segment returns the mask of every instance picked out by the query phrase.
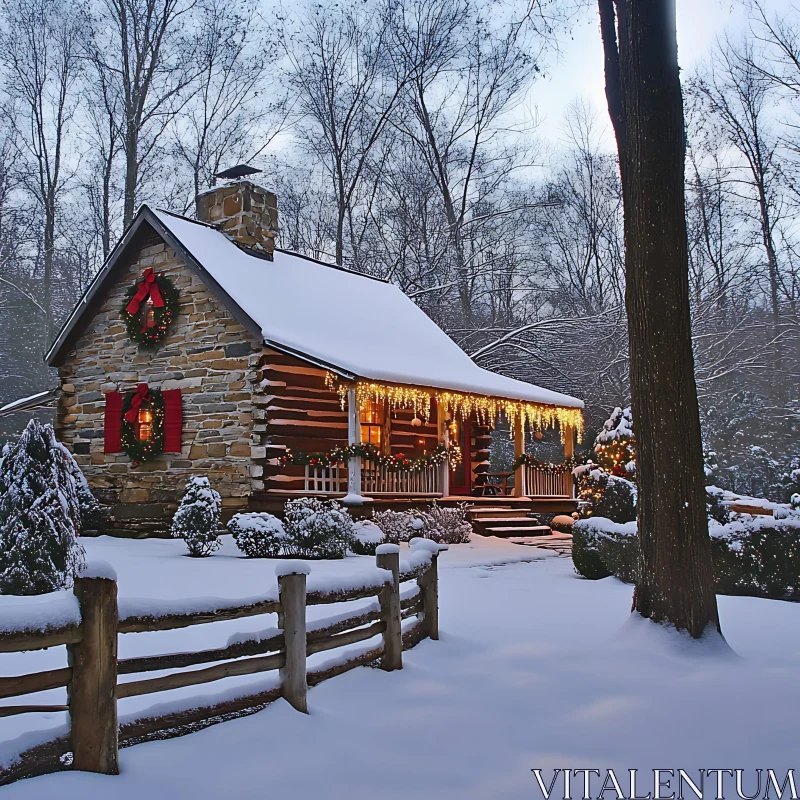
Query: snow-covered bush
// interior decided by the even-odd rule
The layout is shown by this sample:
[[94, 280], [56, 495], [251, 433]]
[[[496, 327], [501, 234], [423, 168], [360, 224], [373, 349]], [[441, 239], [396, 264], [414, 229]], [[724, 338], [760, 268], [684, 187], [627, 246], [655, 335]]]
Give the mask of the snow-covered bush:
[[77, 539], [81, 523], [80, 510], [76, 484], [63, 448], [56, 440], [53, 427], [32, 419], [16, 442], [5, 446], [0, 464], [0, 593], [22, 595], [42, 594], [68, 587], [85, 564], [85, 551]]
[[374, 556], [377, 547], [386, 542], [386, 538], [383, 532], [377, 524], [370, 520], [358, 520], [353, 527], [353, 540], [350, 546], [351, 551], [358, 555], [367, 555]]
[[583, 517], [603, 517], [618, 523], [625, 523], [636, 519], [637, 493], [636, 484], [625, 478], [614, 476], [603, 470], [595, 468], [574, 470], [578, 477], [578, 493]]
[[267, 513], [241, 513], [233, 516], [227, 526], [240, 550], [249, 558], [272, 558], [281, 554], [287, 538], [283, 523], [276, 517]]
[[635, 582], [638, 568], [638, 548], [636, 522], [617, 523], [601, 516], [577, 521], [572, 528], [573, 541], [572, 546], [573, 563], [577, 572], [584, 577], [594, 580], [607, 577], [612, 574], [626, 582]]
[[373, 513], [372, 521], [381, 528], [386, 537], [386, 542], [394, 544], [406, 542], [415, 537], [430, 539], [439, 543], [456, 544], [469, 542], [472, 526], [469, 520], [466, 503], [461, 503], [454, 507], [442, 507], [435, 500], [425, 511], [415, 510], [398, 512], [389, 510]]
[[729, 522], [731, 518], [729, 507], [722, 502], [725, 492], [717, 486], [706, 486], [706, 508], [708, 518], [722, 524]]
[[323, 501], [316, 498], [300, 498], [287, 501], [285, 506], [284, 525], [286, 533], [285, 552], [296, 557], [330, 559], [344, 557], [353, 540], [353, 521], [346, 509], [336, 501]]
[[472, 525], [469, 519], [466, 503], [460, 503], [453, 507], [441, 507], [434, 501], [428, 508], [426, 515], [431, 524], [424, 533], [426, 537], [436, 542], [446, 544], [454, 544], [469, 543], [472, 531]]
[[185, 493], [173, 518], [171, 529], [172, 537], [185, 539], [190, 556], [199, 557], [207, 556], [220, 547], [218, 535], [220, 526], [221, 500], [219, 493], [212, 488], [207, 477], [194, 476], [187, 482]]
[[[412, 524], [412, 516], [407, 512], [399, 512], [391, 510], [386, 510], [378, 512], [373, 512], [372, 521], [384, 532], [386, 543], [397, 544], [407, 542], [414, 536], [421, 535]], [[418, 517], [418, 522], [414, 523], [420, 528], [424, 527], [424, 523]]]
[[[717, 594], [753, 596], [783, 600], [800, 600], [800, 518], [792, 516], [778, 520], [772, 517], [740, 514], [724, 525], [709, 519], [709, 528]], [[612, 574], [627, 582], [635, 582], [638, 559], [636, 523], [617, 524], [601, 517], [578, 521], [573, 528], [573, 561], [577, 572], [590, 579], [602, 578]]]

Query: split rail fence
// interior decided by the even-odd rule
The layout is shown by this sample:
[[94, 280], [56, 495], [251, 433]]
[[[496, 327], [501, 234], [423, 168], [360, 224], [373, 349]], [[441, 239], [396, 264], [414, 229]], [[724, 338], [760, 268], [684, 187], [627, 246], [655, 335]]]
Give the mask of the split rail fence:
[[[66, 686], [68, 695], [67, 705], [0, 706], [0, 717], [35, 712], [69, 711], [70, 733], [24, 752], [15, 764], [0, 772], [0, 786], [22, 778], [67, 768], [117, 775], [119, 746], [155, 738], [165, 738], [260, 709], [281, 696], [300, 712], [307, 712], [307, 688], [358, 666], [378, 661], [384, 670], [402, 669], [402, 652], [426, 637], [438, 640], [438, 574], [436, 545], [412, 549], [412, 565], [400, 571], [399, 548], [383, 545], [376, 556], [376, 566], [384, 570], [372, 584], [361, 588], [307, 591], [304, 571], [288, 563], [278, 578], [279, 598], [203, 612], [151, 614], [119, 618], [116, 580], [100, 577], [81, 577], [75, 581], [74, 592], [80, 605], [81, 623], [43, 630], [0, 633], [0, 652], [18, 652], [67, 645], [68, 667], [19, 676], [0, 678], [0, 700]], [[278, 634], [266, 639], [251, 638], [216, 649], [117, 659], [118, 635], [165, 630], [273, 613], [278, 614]], [[280, 671], [276, 688], [211, 705], [118, 724], [117, 700], [273, 670]], [[377, 647], [315, 670], [307, 670], [307, 656], [371, 639], [380, 634], [383, 640]], [[362, 599], [374, 599], [351, 616], [340, 615], [306, 624], [306, 606], [339, 603]], [[118, 676], [167, 670], [179, 670], [163, 676], [118, 682]], [[415, 616], [417, 621], [403, 629], [403, 620]], [[184, 668], [212, 662], [212, 666], [192, 670]], [[410, 581], [417, 583], [401, 592], [401, 585]]]

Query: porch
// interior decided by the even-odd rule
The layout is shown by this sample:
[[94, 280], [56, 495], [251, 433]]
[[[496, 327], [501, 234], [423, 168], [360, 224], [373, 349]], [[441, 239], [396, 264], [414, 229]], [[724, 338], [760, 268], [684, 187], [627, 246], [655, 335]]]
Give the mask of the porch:
[[[347, 443], [331, 442], [328, 451], [312, 453], [289, 450], [277, 462], [280, 468], [262, 497], [251, 505], [268, 510], [292, 497], [309, 496], [339, 500], [353, 508], [420, 507], [434, 500], [446, 505], [468, 501], [473, 506], [488, 504], [545, 513], [572, 512], [577, 506], [571, 468], [576, 434], [573, 411], [566, 424], [559, 424], [565, 459], [561, 464], [542, 463], [525, 454], [526, 429], [530, 434], [563, 421], [554, 409], [521, 402], [371, 384], [338, 384], [334, 375], [328, 377], [325, 384], [339, 396], [343, 424], [346, 416]], [[489, 460], [491, 432], [501, 414], [512, 423], [515, 461], [512, 470], [505, 473], [490, 473]]]

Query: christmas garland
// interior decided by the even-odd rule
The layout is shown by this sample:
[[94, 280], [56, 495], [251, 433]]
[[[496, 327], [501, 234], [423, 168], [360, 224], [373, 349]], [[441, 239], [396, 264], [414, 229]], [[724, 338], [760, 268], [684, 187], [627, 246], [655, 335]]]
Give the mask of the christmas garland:
[[[123, 399], [122, 407], [121, 439], [123, 448], [135, 466], [163, 453], [164, 441], [164, 423], [165, 413], [164, 400], [161, 391], [148, 388], [146, 384], [140, 384], [137, 390], [126, 393]], [[138, 410], [143, 402], [149, 402], [152, 413], [152, 435], [148, 440], [142, 441], [137, 436], [136, 425]]]
[[572, 471], [575, 467], [580, 465], [582, 462], [573, 457], [567, 459], [563, 462], [559, 464], [542, 461], [528, 454], [521, 454], [512, 464], [512, 471], [521, 466], [526, 466], [531, 467], [539, 471], [559, 475]]
[[449, 462], [452, 467], [461, 462], [461, 453], [458, 447], [447, 448], [439, 443], [433, 451], [424, 455], [411, 458], [402, 454], [392, 455], [381, 454], [377, 447], [369, 442], [333, 448], [327, 452], [309, 453], [287, 449], [286, 454], [280, 459], [283, 466], [288, 464], [329, 467], [348, 462], [352, 458], [360, 458], [391, 471], [413, 471], [434, 465], [439, 465]]
[[[154, 272], [151, 267], [144, 271], [143, 280], [132, 286], [127, 291], [121, 314], [130, 338], [145, 347], [153, 347], [165, 337], [169, 327], [177, 314], [179, 305], [179, 293], [170, 279], [162, 274]], [[146, 320], [144, 326], [140, 317], [141, 305], [148, 300], [152, 301], [154, 315], [152, 320]]]

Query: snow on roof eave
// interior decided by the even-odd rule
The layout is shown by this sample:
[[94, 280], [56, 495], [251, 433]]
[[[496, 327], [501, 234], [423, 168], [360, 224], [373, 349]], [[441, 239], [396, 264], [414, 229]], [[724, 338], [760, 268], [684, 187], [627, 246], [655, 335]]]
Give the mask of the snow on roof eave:
[[54, 388], [26, 397], [20, 398], [0, 407], [0, 416], [4, 416], [10, 414], [28, 410], [34, 410], [46, 407], [56, 401], [58, 388]]

